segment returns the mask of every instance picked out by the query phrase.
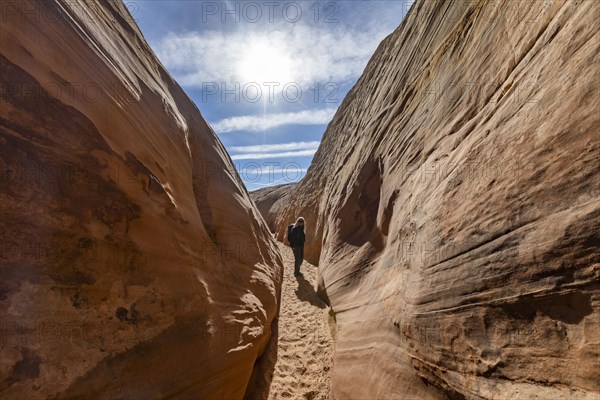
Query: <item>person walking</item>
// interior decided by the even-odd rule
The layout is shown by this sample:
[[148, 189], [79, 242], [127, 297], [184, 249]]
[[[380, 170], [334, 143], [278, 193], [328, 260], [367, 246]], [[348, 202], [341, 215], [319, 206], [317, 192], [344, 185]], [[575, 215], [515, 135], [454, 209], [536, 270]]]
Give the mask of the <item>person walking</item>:
[[301, 276], [300, 267], [303, 261], [304, 245], [305, 241], [305, 237], [304, 224], [305, 222], [303, 217], [299, 217], [295, 224], [290, 224], [288, 227], [288, 240], [292, 248], [295, 260], [294, 272], [294, 276]]

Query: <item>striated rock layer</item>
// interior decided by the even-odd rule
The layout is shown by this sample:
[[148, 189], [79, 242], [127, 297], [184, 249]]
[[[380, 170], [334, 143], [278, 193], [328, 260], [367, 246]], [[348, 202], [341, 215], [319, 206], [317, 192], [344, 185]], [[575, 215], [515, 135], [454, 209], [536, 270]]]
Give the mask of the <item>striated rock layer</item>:
[[5, 399], [79, 398], [94, 399], [242, 399], [255, 362], [266, 347], [278, 306], [283, 263], [268, 228], [250, 199], [221, 143], [188, 97], [160, 64], [121, 1], [91, 2], [58, 1], [54, 2], [14, 1], [2, 2], [1, 47], [1, 72], [2, 86], [0, 131], [2, 171], [0, 232], [2, 245], [0, 276], [0, 398]]
[[588, 1], [493, 2], [483, 1], [417, 1], [399, 28], [382, 42], [363, 74], [331, 122], [304, 180], [290, 191], [277, 218], [278, 239], [284, 238], [286, 224], [299, 214], [307, 218], [307, 260], [320, 266], [320, 291], [334, 309], [338, 330], [332, 382], [333, 394], [339, 399], [597, 399], [600, 395], [600, 145], [599, 30], [600, 2]]

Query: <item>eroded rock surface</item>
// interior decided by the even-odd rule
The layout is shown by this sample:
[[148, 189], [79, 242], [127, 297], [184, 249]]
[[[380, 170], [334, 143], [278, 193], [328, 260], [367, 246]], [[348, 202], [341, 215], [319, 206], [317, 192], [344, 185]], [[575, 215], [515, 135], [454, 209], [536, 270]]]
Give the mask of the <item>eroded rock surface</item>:
[[259, 211], [264, 217], [270, 229], [273, 233], [277, 231], [277, 217], [282, 212], [285, 200], [289, 191], [293, 189], [295, 183], [288, 183], [264, 188], [250, 192], [251, 197]]
[[269, 231], [250, 199], [221, 143], [195, 106], [157, 60], [122, 2], [104, 0], [95, 2], [58, 1], [54, 2], [7, 1], [2, 3], [1, 46], [1, 115], [0, 130], [2, 173], [0, 230], [2, 245], [0, 276], [0, 395], [2, 399], [82, 398], [93, 399], [214, 398], [243, 398], [255, 362], [268, 343], [272, 323], [277, 313], [283, 263]]
[[382, 42], [363, 74], [331, 122], [306, 177], [289, 192], [277, 224], [277, 237], [283, 239], [287, 222], [302, 214], [307, 220], [307, 260], [319, 264], [321, 292], [334, 309], [338, 330], [331, 385], [337, 399], [597, 399], [600, 394], [600, 168], [599, 104], [600, 2], [588, 1], [495, 2], [491, 1], [417, 1], [399, 28]]

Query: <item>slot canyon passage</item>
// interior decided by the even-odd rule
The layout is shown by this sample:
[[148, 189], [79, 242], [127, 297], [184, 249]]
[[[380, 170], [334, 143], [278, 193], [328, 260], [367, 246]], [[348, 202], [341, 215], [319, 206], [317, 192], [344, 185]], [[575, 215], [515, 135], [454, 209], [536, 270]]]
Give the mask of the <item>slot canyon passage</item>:
[[[384, 39], [327, 127], [307, 173], [300, 182], [248, 192], [223, 144], [190, 98], [161, 65], [122, 1], [14, 1], [2, 1], [0, 137], [1, 148], [0, 399], [398, 399], [599, 400], [600, 392], [600, 1], [584, 0], [510, 1], [416, 0], [396, 30]], [[292, 277], [292, 255], [285, 243], [287, 225], [301, 215], [306, 219], [304, 277]], [[78, 91], [57, 97], [56, 84], [90, 82], [106, 94], [91, 101]]]

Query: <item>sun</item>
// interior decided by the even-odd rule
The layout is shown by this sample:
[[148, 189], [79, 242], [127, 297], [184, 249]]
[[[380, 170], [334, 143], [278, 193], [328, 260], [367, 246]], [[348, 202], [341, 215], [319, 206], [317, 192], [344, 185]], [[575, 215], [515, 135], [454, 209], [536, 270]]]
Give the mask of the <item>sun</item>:
[[247, 83], [257, 83], [260, 85], [267, 83], [275, 82], [283, 86], [292, 81], [292, 61], [286, 50], [280, 46], [264, 41], [260, 41], [250, 45], [242, 55], [238, 68], [241, 78]]

